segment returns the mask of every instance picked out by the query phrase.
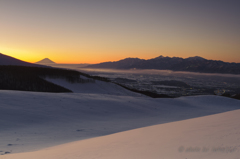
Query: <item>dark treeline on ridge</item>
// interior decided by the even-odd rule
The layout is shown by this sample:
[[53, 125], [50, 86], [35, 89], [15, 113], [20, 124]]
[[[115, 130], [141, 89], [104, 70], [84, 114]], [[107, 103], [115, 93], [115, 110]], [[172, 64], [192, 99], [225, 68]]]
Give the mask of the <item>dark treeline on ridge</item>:
[[[47, 81], [45, 78], [56, 78], [64, 79], [69, 82], [72, 83], [84, 83], [95, 82], [95, 80], [98, 80], [106, 82], [111, 82], [111, 80], [105, 77], [96, 76], [92, 76], [85, 73], [80, 72], [73, 70], [63, 69], [59, 68], [45, 67], [38, 67], [18, 66], [14, 66], [10, 65], [12, 66], [0, 66], [0, 90], [16, 90], [23, 91], [46, 92], [52, 92], [56, 93], [67, 92], [72, 92], [72, 91], [63, 87]], [[165, 95], [161, 95], [151, 92], [145, 91], [141, 91], [134, 89], [126, 87], [120, 84], [117, 84], [120, 86], [124, 88], [134, 92], [139, 93], [155, 98], [169, 98], [169, 96]], [[81, 78], [81, 76], [88, 77], [86, 78]]]
[[69, 82], [74, 83], [78, 83], [93, 82], [93, 80], [88, 80], [80, 78], [80, 75], [84, 75], [84, 74], [77, 71], [62, 69], [47, 67], [37, 67], [17, 66], [0, 66], [0, 89], [3, 90], [15, 90], [26, 91], [47, 92], [72, 92], [72, 91], [60, 86], [50, 82], [49, 82], [43, 79], [47, 77], [54, 78], [61, 78], [66, 80]]

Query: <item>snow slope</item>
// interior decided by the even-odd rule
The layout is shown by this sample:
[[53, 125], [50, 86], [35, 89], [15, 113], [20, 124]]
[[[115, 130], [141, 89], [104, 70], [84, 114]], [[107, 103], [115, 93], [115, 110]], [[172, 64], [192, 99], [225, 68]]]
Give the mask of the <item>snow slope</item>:
[[[207, 132], [212, 129], [209, 133], [215, 132], [217, 136], [226, 135], [218, 132], [218, 130], [223, 128], [226, 133], [224, 126], [215, 129], [211, 125], [207, 126], [203, 123], [193, 122], [182, 127], [178, 123], [169, 128], [163, 125], [164, 129], [156, 127], [156, 134], [151, 134], [154, 130], [147, 128], [145, 134], [138, 130], [144, 130], [142, 129], [130, 131], [132, 138], [124, 136], [115, 138], [101, 137], [96, 139], [97, 143], [95, 143], [95, 139], [85, 140], [90, 138], [102, 136], [147, 126], [172, 122], [235, 110], [240, 108], [240, 101], [228, 98], [216, 96], [200, 96], [184, 97], [172, 99], [155, 99], [131, 92], [115, 84], [98, 81], [94, 83], [74, 84], [69, 83], [61, 79], [47, 79], [47, 80], [64, 87], [73, 90], [74, 93], [44, 93], [32, 92], [10, 91], [0, 91], [0, 154], [0, 158], [20, 158], [22, 154], [10, 155], [16, 153], [34, 151], [63, 144], [62, 147], [66, 148], [67, 152], [57, 147], [45, 151], [48, 157], [41, 156], [42, 151], [36, 152], [39, 157], [46, 158], [79, 158], [79, 155], [86, 158], [91, 158], [91, 154], [97, 154], [96, 158], [103, 158], [120, 153], [132, 155], [129, 151], [133, 151], [132, 158], [136, 156], [138, 151], [143, 152], [143, 148], [146, 152], [152, 153], [159, 157], [158, 148], [162, 146], [161, 137], [166, 142], [172, 142], [175, 150], [176, 145], [190, 146], [195, 143], [192, 139], [187, 142], [175, 142], [173, 139], [179, 140], [184, 137], [184, 130], [188, 130], [194, 134], [199, 130], [205, 130], [199, 132], [199, 136]], [[142, 147], [134, 146], [137, 148], [131, 150], [130, 148], [133, 143], [141, 145], [141, 140], [146, 147]], [[180, 132], [178, 136], [167, 136], [171, 132]], [[77, 153], [77, 145], [87, 153]], [[165, 136], [155, 136], [164, 130]], [[215, 138], [210, 146], [215, 146], [214, 143], [219, 144]], [[234, 127], [229, 127], [229, 131], [239, 130]], [[239, 134], [235, 133], [232, 138], [238, 139]], [[166, 153], [173, 149], [168, 149], [160, 148]], [[218, 119], [224, 121], [228, 121], [227, 117]], [[126, 143], [126, 149], [121, 148], [123, 143]], [[207, 123], [211, 124], [211, 120], [206, 119]], [[54, 153], [58, 151], [62, 151], [59, 155]], [[107, 146], [101, 142], [106, 140]], [[153, 142], [155, 137], [160, 139]], [[222, 124], [215, 123], [216, 127]], [[112, 146], [117, 149], [112, 149], [108, 144]], [[67, 148], [63, 145], [69, 143]], [[24, 159], [33, 157], [25, 157], [23, 153]], [[31, 153], [25, 155], [33, 154], [34, 156], [37, 154]], [[69, 152], [74, 155], [69, 156]], [[135, 139], [133, 136], [140, 137]], [[88, 146], [85, 147], [85, 141]], [[69, 142], [80, 141], [75, 143]], [[107, 153], [109, 149], [111, 153]], [[125, 158], [131, 158], [131, 156], [126, 157]], [[190, 134], [186, 133], [187, 137]], [[104, 155], [99, 154], [103, 152]]]
[[60, 159], [129, 159], [207, 159], [240, 159], [240, 129], [239, 125], [240, 115], [240, 110], [237, 110], [220, 114], [204, 117], [164, 124], [142, 128], [91, 139], [74, 142], [34, 152], [8, 155], [3, 156], [2, 159]]
[[[104, 94], [126, 96], [133, 96], [137, 97], [144, 96], [144, 95], [132, 92], [122, 87], [115, 84], [109, 82], [105, 82], [96, 80], [95, 81], [94, 83], [70, 83], [65, 80], [66, 79], [62, 79], [56, 78], [58, 79], [49, 78], [45, 78], [45, 80], [61, 86], [70, 90], [75, 93], [79, 93], [96, 94]], [[81, 76], [81, 78], [85, 79], [89, 79], [87, 77]]]
[[0, 154], [32, 151], [69, 142], [105, 135], [142, 127], [152, 125], [171, 122], [223, 112], [232, 110], [239, 109], [240, 105], [240, 101], [232, 99], [216, 96], [206, 96], [184, 97], [173, 99], [154, 99], [147, 97], [142, 97], [118, 95], [81, 93], [41, 93], [31, 92], [9, 91], [0, 91], [0, 135]]

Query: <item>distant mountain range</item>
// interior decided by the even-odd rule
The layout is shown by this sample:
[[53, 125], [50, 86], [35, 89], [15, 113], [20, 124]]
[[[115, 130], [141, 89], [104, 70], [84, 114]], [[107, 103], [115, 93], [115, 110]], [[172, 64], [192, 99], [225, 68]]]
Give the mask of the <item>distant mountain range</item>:
[[44, 64], [42, 65], [49, 64], [57, 64], [48, 58], [46, 58], [40, 61], [36, 62], [36, 64]]
[[127, 58], [119, 61], [111, 62], [107, 62], [96, 64], [85, 66], [88, 68], [98, 68], [119, 69], [156, 69], [163, 70], [182, 71], [198, 72], [205, 73], [223, 73], [236, 74], [240, 74], [240, 63], [231, 63], [220, 61], [212, 60], [208, 60], [198, 56], [186, 58], [186, 59], [178, 57], [168, 57], [160, 56], [155, 58], [147, 60], [136, 58]]
[[10, 56], [5, 55], [1, 53], [0, 54], [0, 65], [8, 65], [23, 66], [38, 67], [45, 67], [47, 66], [37, 65], [39, 64], [34, 64], [22, 61], [18, 59], [14, 58]]

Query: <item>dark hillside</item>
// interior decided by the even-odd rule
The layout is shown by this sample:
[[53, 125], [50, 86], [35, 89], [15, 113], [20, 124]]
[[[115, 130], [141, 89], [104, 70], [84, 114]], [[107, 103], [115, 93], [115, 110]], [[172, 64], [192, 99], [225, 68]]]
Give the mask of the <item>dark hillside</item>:
[[47, 92], [71, 92], [71, 91], [67, 89], [47, 81], [42, 78], [48, 77], [55, 78], [61, 78], [65, 79], [70, 82], [74, 83], [75, 82], [89, 82], [89, 81], [81, 79], [80, 77], [80, 73], [79, 72], [70, 70], [53, 68], [41, 67], [37, 67], [17, 66], [0, 66], [0, 89], [3, 90], [17, 90], [26, 91]]

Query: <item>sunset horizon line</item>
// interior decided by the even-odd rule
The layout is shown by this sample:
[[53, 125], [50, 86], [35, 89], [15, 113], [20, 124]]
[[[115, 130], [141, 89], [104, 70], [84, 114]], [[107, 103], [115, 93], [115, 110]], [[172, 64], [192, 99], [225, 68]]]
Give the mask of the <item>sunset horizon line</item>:
[[143, 60], [148, 60], [157, 58], [162, 56], [163, 57], [176, 58], [189, 59], [187, 58], [199, 57], [207, 60], [220, 61], [227, 63], [240, 63], [240, 62], [233, 62], [216, 59], [213, 59], [207, 58], [197, 55], [190, 56], [186, 57], [176, 56], [170, 56], [158, 55], [160, 56], [156, 56], [151, 58], [144, 58], [131, 56], [123, 58], [119, 58], [118, 60], [108, 60], [97, 62], [92, 63], [90, 62], [74, 62], [70, 63], [66, 62], [56, 62], [55, 61], [55, 60], [52, 59], [47, 57], [44, 58], [35, 62], [31, 62], [31, 63], [35, 63], [42, 60], [47, 58], [55, 62], [56, 63], [57, 64], [97, 64], [107, 62], [115, 62], [126, 59], [130, 58], [134, 59], [132, 58], [135, 58]]
[[40, 59], [41, 60], [34, 61], [30, 61], [22, 59], [19, 57], [14, 56], [0, 52], [0, 54], [1, 54], [15, 58], [20, 60], [23, 61], [31, 63], [36, 63], [44, 59], [49, 59], [53, 61], [54, 63], [59, 64], [95, 64], [107, 62], [114, 62], [130, 58], [135, 58], [143, 60], [147, 60], [154, 59], [160, 57], [164, 57], [164, 58], [168, 57], [171, 58], [180, 58], [185, 59], [195, 57], [204, 58], [202, 59], [217, 61], [222, 61], [228, 63], [240, 63], [240, 62], [234, 62], [226, 61], [218, 59], [214, 59], [206, 58], [202, 56], [196, 55], [186, 57], [176, 56], [171, 56], [165, 55], [167, 56], [161, 55], [150, 58], [144, 58], [131, 56], [123, 58], [120, 58], [116, 60], [108, 60], [96, 62], [57, 62], [60, 60], [54, 60], [54, 58], [45, 57]]

